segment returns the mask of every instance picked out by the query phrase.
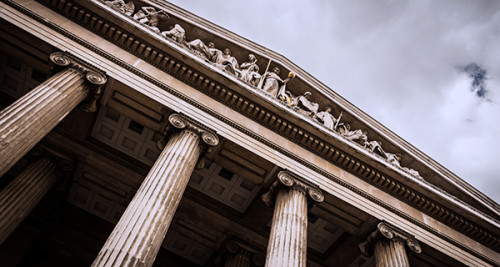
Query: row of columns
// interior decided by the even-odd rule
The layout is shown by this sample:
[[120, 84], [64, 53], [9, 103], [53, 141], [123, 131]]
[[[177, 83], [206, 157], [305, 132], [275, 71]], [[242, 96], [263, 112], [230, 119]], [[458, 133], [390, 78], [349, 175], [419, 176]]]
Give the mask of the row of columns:
[[[219, 143], [218, 136], [211, 130], [185, 116], [174, 114], [169, 117], [169, 122], [176, 130], [171, 137], [91, 266], [151, 266], [160, 248], [196, 164], [204, 150]], [[108, 80], [103, 73], [65, 53], [56, 52], [50, 55], [51, 61], [64, 69], [0, 112], [0, 177], [42, 139], [48, 133], [72, 110], [85, 99], [84, 110], [95, 111], [96, 95], [100, 94], [100, 87]], [[312, 201], [319, 202], [323, 201], [323, 195], [317, 187], [288, 171], [280, 171], [277, 180], [263, 196], [263, 201], [269, 206], [275, 206], [266, 257], [265, 266], [307, 266], [307, 225], [308, 203]], [[60, 175], [53, 160], [43, 157], [29, 166], [10, 184], [0, 192], [0, 245], [51, 187]], [[405, 236], [398, 233], [398, 238], [388, 242], [376, 242], [375, 252], [378, 261], [387, 262], [377, 266], [408, 266], [407, 258], [399, 236]], [[251, 266], [247, 253], [236, 253], [226, 260], [226, 266]], [[369, 247], [369, 241], [362, 248]], [[379, 240], [375, 235], [372, 240]]]

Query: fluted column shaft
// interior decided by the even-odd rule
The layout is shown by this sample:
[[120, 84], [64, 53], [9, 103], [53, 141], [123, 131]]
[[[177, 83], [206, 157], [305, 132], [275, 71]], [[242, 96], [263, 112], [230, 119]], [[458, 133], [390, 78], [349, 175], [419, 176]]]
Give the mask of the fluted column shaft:
[[176, 134], [170, 139], [116, 226], [98, 255], [92, 266], [151, 266], [161, 245], [170, 224], [202, 150], [200, 143], [200, 137], [192, 131], [185, 129]]
[[57, 180], [60, 174], [56, 169], [55, 163], [46, 158], [42, 158], [31, 164], [5, 188], [0, 193], [0, 244], [2, 244], [38, 203], [54, 184]]
[[281, 189], [277, 194], [267, 252], [265, 266], [271, 267], [278, 266], [306, 266], [307, 259], [306, 255], [307, 249], [307, 197], [303, 191], [292, 188], [288, 189]]
[[32, 148], [49, 132], [72, 110], [86, 97], [88, 90], [84, 85], [85, 77], [83, 73], [72, 68], [68, 68], [58, 73], [32, 90], [5, 109], [0, 112], [0, 177], [4, 174], [23, 156]]
[[374, 244], [374, 251], [376, 262], [376, 267], [408, 267], [410, 266], [405, 247], [405, 243], [400, 239], [381, 239]]
[[237, 253], [239, 254], [232, 255], [228, 255], [226, 258], [224, 265], [224, 267], [249, 267], [251, 266], [251, 262], [249, 256], [244, 253]]

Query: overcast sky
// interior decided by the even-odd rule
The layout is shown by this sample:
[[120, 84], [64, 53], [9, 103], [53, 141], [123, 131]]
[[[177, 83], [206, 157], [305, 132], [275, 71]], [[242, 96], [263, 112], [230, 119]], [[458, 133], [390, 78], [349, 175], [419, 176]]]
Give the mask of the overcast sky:
[[267, 1], [263, 0], [245, 1], [200, 1], [172, 0], [171, 2], [208, 20], [285, 56], [381, 123], [450, 170], [499, 203], [500, 195], [500, 137], [500, 1], [455, 1], [420, 0], [416, 1], [369, 0], [353, 1]]

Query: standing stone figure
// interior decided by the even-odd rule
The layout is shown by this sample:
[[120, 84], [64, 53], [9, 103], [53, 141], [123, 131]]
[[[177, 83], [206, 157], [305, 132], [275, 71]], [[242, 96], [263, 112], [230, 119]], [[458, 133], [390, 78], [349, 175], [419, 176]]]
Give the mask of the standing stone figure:
[[239, 71], [239, 66], [237, 60], [232, 56], [231, 55], [231, 51], [229, 48], [225, 48], [223, 52], [217, 49], [212, 59], [216, 66], [233, 74], [236, 75], [237, 71]]
[[331, 107], [326, 107], [325, 111], [318, 112], [315, 117], [317, 119], [327, 128], [331, 130], [335, 130], [335, 127], [339, 119], [335, 118], [331, 113], [332, 109]]
[[293, 77], [288, 77], [284, 80], [281, 79], [279, 75], [280, 73], [280, 68], [278, 67], [274, 67], [271, 72], [266, 72], [262, 77], [260, 84], [259, 84], [263, 91], [270, 94], [274, 97], [277, 97], [280, 90], [280, 86], [286, 85], [286, 83]]
[[250, 54], [248, 56], [248, 62], [243, 62], [240, 66], [241, 71], [239, 72], [239, 76], [242, 80], [255, 86], [257, 86], [258, 83], [261, 77], [262, 76], [258, 73], [259, 69], [258, 65], [256, 64], [257, 60], [255, 56], [256, 55]]

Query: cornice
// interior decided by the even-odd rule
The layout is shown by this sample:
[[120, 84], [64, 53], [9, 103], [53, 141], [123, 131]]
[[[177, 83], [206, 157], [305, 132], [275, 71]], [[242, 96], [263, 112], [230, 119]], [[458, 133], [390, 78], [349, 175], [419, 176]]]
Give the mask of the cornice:
[[375, 131], [381, 136], [393, 143], [403, 152], [417, 160], [438, 175], [438, 179], [445, 178], [452, 184], [476, 200], [489, 208], [497, 214], [500, 214], [500, 205], [495, 202], [476, 189], [453, 173], [399, 136], [388, 129], [373, 118], [342, 97], [333, 90], [282, 55], [264, 47], [193, 14], [166, 1], [160, 0], [145, 0], [145, 2], [154, 4], [164, 8], [169, 11], [172, 15], [181, 17], [187, 22], [194, 24], [198, 27], [238, 45], [247, 50], [257, 52], [262, 54], [292, 71], [302, 78], [308, 84], [339, 106], [343, 110], [350, 111], [355, 118]]
[[[367, 165], [362, 164], [341, 151], [329, 146], [321, 140], [317, 142], [306, 132], [302, 132], [289, 125], [284, 127], [288, 132], [283, 132], [290, 139], [335, 164], [351, 170], [351, 172], [401, 199], [410, 199], [409, 203], [426, 213], [436, 216], [448, 224], [459, 230], [468, 229], [464, 232], [473, 238], [494, 247], [497, 251], [497, 242], [495, 237], [469, 221], [437, 205], [428, 199], [422, 197], [383, 174], [378, 173]], [[127, 50], [168, 73], [173, 73], [183, 81], [195, 87], [213, 97], [275, 131], [283, 127], [283, 120], [278, 117], [274, 117], [262, 109], [255, 106], [247, 113], [252, 104], [248, 102], [240, 101], [240, 96], [225, 88], [219, 87], [182, 66], [164, 55], [160, 57], [157, 51], [152, 51], [152, 46], [133, 41], [134, 45]], [[219, 114], [212, 115], [273, 148], [300, 162], [321, 174], [401, 216], [406, 219], [456, 245], [469, 251], [466, 247], [407, 215], [360, 190], [304, 160], [235, 123]], [[125, 43], [119, 40], [124, 40], [116, 33], [121, 30], [105, 24], [102, 20], [90, 14], [71, 3], [65, 3], [58, 5], [59, 1], [50, 1], [55, 4], [54, 9], [72, 18], [76, 16], [87, 20], [90, 25], [83, 25], [96, 33], [122, 47]], [[12, 6], [42, 23], [123, 67], [172, 93], [184, 98], [166, 85], [112, 56], [54, 24], [49, 22], [26, 9], [10, 1], [4, 0]], [[189, 103], [201, 108], [194, 100], [186, 99]], [[485, 258], [473, 251], [471, 252], [481, 258]]]

